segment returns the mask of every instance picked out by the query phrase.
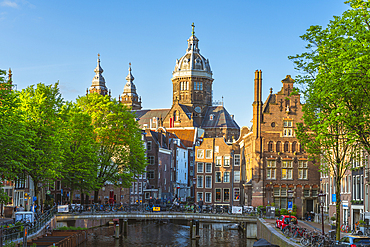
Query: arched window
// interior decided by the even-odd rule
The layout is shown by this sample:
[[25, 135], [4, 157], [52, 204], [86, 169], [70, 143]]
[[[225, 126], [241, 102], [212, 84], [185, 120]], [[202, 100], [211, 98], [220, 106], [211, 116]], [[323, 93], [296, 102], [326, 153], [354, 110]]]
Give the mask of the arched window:
[[273, 152], [273, 141], [270, 141], [268, 144], [268, 150], [269, 152]]
[[281, 143], [279, 140], [276, 144], [276, 152], [281, 152]]
[[295, 140], [292, 144], [292, 151], [293, 153], [297, 151], [297, 143]]
[[287, 140], [284, 144], [284, 152], [288, 152], [289, 150], [289, 143]]

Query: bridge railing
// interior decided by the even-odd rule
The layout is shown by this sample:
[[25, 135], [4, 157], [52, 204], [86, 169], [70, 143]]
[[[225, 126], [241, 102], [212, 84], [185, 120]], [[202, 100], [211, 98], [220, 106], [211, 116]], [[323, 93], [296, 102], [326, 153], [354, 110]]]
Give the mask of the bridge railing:
[[38, 232], [41, 229], [53, 218], [56, 212], [56, 208], [52, 208], [52, 209], [46, 211], [42, 214], [36, 217], [36, 219], [32, 222], [20, 222], [15, 224], [11, 224], [6, 226], [5, 225], [0, 228], [0, 242], [4, 243], [9, 242], [11, 242], [19, 239], [23, 237], [26, 227], [27, 229], [27, 235], [31, 235]]
[[[209, 205], [204, 205], [201, 210], [198, 205], [170, 204], [113, 204], [86, 204], [82, 205], [78, 204], [69, 205], [69, 213], [75, 213], [73, 214], [84, 213], [88, 213], [92, 214], [97, 213], [102, 213], [125, 212], [144, 212], [148, 213], [157, 211], [191, 213], [197, 213], [220, 214], [231, 214], [231, 207], [227, 206], [215, 205], [217, 206]], [[243, 211], [242, 215], [256, 216], [258, 212], [252, 211]]]

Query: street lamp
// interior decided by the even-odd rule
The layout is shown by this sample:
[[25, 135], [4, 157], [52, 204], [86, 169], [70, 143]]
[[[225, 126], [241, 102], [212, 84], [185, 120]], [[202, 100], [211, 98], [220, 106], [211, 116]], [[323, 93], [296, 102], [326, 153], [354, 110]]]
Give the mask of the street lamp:
[[321, 190], [319, 195], [318, 195], [320, 198], [321, 212], [322, 216], [321, 214], [322, 218], [322, 233], [324, 236], [324, 217], [323, 212], [324, 202], [326, 194]]
[[[287, 192], [288, 194], [288, 206], [289, 218], [289, 222], [291, 222], [291, 214], [293, 207], [293, 201], [292, 203], [293, 193], [294, 191], [289, 188]], [[289, 201], [290, 199], [291, 204], [292, 204], [290, 208]]]

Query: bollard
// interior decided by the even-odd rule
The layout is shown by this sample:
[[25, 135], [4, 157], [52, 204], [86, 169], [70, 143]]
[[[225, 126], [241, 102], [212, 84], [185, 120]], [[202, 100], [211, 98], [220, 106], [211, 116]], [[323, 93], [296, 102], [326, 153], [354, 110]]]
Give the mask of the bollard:
[[119, 219], [119, 225], [120, 229], [119, 227], [120, 231], [121, 232], [119, 232], [121, 236], [123, 232], [123, 219]]
[[23, 234], [24, 232], [23, 239], [23, 247], [27, 247], [27, 237], [28, 229], [27, 225], [24, 229], [24, 230]]
[[196, 238], [200, 238], [199, 229], [199, 220], [197, 220], [195, 221], [196, 229]]
[[127, 236], [128, 232], [128, 220], [126, 220], [128, 219], [124, 220], [124, 236]]
[[120, 235], [119, 236], [120, 228], [119, 224], [116, 224], [115, 227], [115, 236], [113, 236], [117, 239], [118, 239]]
[[191, 233], [192, 236], [192, 239], [196, 239], [197, 238], [196, 233], [196, 225], [192, 225], [191, 228], [192, 235]]

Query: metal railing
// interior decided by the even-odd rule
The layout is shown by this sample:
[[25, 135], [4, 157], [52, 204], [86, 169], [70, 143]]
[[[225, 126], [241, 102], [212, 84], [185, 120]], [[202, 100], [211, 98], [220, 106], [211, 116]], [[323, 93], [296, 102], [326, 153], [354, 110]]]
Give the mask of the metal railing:
[[26, 236], [30, 236], [38, 232], [48, 224], [51, 219], [55, 216], [56, 208], [49, 209], [51, 210], [46, 211], [42, 214], [38, 215], [36, 215], [36, 219], [32, 222], [22, 222], [5, 226], [5, 225], [0, 228], [0, 244], [8, 242], [11, 242], [22, 239], [26, 231]]

